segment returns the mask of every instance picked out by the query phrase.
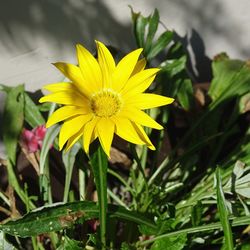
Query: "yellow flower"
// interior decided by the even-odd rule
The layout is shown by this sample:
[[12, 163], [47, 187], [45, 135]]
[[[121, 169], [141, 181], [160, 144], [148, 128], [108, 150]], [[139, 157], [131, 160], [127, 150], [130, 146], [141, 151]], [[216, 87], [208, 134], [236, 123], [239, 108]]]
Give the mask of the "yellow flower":
[[39, 102], [53, 102], [64, 105], [53, 113], [47, 122], [46, 127], [49, 127], [59, 122], [64, 121], [59, 134], [59, 148], [62, 149], [66, 142], [66, 150], [69, 149], [82, 137], [83, 147], [86, 153], [88, 153], [90, 144], [98, 137], [102, 147], [107, 155], [109, 156], [114, 133], [120, 137], [132, 143], [142, 145], [147, 145], [150, 149], [154, 150], [155, 148], [146, 134], [142, 126], [158, 129], [164, 128], [141, 110], [143, 110], [173, 103], [174, 99], [154, 94], [143, 93], [151, 84], [159, 70], [158, 68], [144, 69], [146, 64], [145, 59], [138, 60], [143, 49], [138, 49], [125, 56], [117, 65], [109, 51], [103, 43], [96, 41], [98, 57], [96, 60], [93, 55], [80, 44], [76, 45], [78, 62], [79, 66], [61, 62], [53, 64], [71, 81], [55, 83], [44, 87], [52, 93], [41, 98]]

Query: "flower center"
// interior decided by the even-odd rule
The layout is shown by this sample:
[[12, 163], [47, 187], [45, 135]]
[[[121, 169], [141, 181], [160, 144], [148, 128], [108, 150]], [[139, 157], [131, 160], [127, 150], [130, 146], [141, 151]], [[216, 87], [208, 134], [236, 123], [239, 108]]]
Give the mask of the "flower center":
[[120, 111], [121, 105], [121, 100], [118, 94], [112, 90], [110, 89], [105, 89], [103, 90], [98, 92], [93, 95], [91, 99], [91, 108], [93, 112], [96, 116], [103, 117], [110, 117], [114, 115], [119, 111]]

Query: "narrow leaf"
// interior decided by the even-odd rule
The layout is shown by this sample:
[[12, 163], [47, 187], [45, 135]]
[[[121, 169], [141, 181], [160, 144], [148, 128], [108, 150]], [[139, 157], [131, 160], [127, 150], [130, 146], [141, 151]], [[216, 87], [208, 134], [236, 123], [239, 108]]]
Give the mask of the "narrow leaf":
[[194, 103], [193, 92], [193, 88], [191, 80], [187, 79], [184, 79], [180, 85], [180, 86], [177, 93], [178, 100], [183, 108], [186, 110], [190, 110], [193, 107]]
[[220, 220], [222, 225], [225, 238], [225, 245], [226, 249], [231, 250], [233, 250], [234, 249], [232, 233], [231, 226], [228, 217], [228, 212], [225, 199], [224, 194], [222, 187], [221, 179], [220, 170], [218, 167], [216, 170], [216, 175], [217, 193], [217, 203], [219, 212]]
[[76, 156], [79, 151], [81, 147], [81, 143], [77, 143], [73, 145], [73, 147], [67, 152], [63, 152], [62, 157], [63, 162], [65, 167], [66, 173], [65, 178], [64, 193], [63, 202], [67, 202], [68, 201], [68, 197], [70, 186], [71, 178]]
[[135, 35], [138, 47], [143, 48], [144, 48], [145, 30], [145, 28], [148, 22], [148, 18], [143, 17], [142, 15], [138, 15], [137, 20], [136, 18], [135, 29]]
[[172, 41], [173, 37], [173, 32], [171, 31], [167, 31], [161, 34], [161, 35], [156, 42], [152, 45], [152, 49], [150, 51], [147, 56], [148, 61], [149, 60], [153, 58], [164, 49], [165, 49], [168, 44]]
[[[63, 204], [55, 204], [42, 208], [37, 209], [27, 214], [23, 217], [19, 219], [14, 221], [10, 221], [5, 224], [0, 224], [0, 230], [6, 233], [22, 237], [36, 236], [37, 235], [54, 231], [58, 231], [64, 228], [72, 227], [73, 224], [100, 217], [99, 216], [99, 210], [97, 205], [95, 202], [85, 201], [77, 202]], [[114, 205], [108, 205], [108, 211], [107, 216], [111, 218], [117, 218], [123, 220], [130, 221], [139, 224], [145, 225], [152, 228], [156, 228], [155, 223], [146, 215], [140, 213], [129, 211], [124, 208], [120, 206]]]
[[146, 39], [145, 48], [145, 54], [147, 55], [152, 45], [153, 39], [157, 30], [159, 21], [159, 13], [157, 9], [155, 9], [153, 15], [149, 18], [148, 27], [148, 31]]
[[40, 157], [40, 174], [43, 174], [44, 172], [44, 168], [46, 160], [46, 158], [51, 147], [52, 144], [53, 146], [53, 142], [57, 136], [60, 130], [60, 125], [57, 124], [47, 129], [46, 134], [43, 141]]

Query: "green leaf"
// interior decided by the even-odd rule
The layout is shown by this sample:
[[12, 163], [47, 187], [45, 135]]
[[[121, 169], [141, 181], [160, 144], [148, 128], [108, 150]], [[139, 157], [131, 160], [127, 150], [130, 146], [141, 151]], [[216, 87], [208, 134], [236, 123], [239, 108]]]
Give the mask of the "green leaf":
[[192, 208], [191, 217], [192, 224], [193, 226], [197, 226], [200, 225], [202, 217], [203, 207], [201, 201], [198, 201], [194, 207]]
[[43, 174], [47, 156], [50, 149], [53, 144], [54, 141], [58, 134], [60, 130], [60, 125], [57, 124], [47, 129], [43, 142], [40, 157], [40, 174]]
[[0, 230], [0, 250], [15, 250], [16, 248], [8, 242], [6, 240], [4, 236], [4, 232], [1, 232]]
[[80, 246], [81, 242], [74, 240], [73, 240], [66, 236], [63, 236], [63, 241], [61, 245], [56, 249], [59, 250], [81, 250], [84, 249]]
[[180, 85], [180, 86], [177, 93], [178, 100], [183, 108], [186, 110], [190, 110], [193, 106], [194, 102], [193, 95], [193, 88], [191, 80], [187, 79], [185, 79]]
[[106, 249], [106, 227], [107, 219], [106, 221], [107, 213], [107, 169], [108, 163], [107, 156], [100, 145], [99, 145], [96, 151], [90, 156], [90, 160], [94, 177], [97, 191], [99, 208], [100, 227], [100, 231], [101, 239], [102, 249]]
[[45, 121], [39, 110], [38, 106], [36, 106], [34, 102], [32, 100], [27, 93], [24, 92], [24, 117], [27, 123], [33, 128], [46, 123], [45, 122]]
[[[37, 209], [27, 214], [21, 218], [17, 220], [9, 222], [5, 224], [0, 224], [0, 229], [6, 233], [22, 237], [36, 236], [37, 235], [54, 231], [59, 231], [65, 228], [72, 227], [76, 223], [81, 223], [84, 221], [100, 217], [99, 216], [99, 210], [97, 204], [94, 202], [84, 201], [76, 202], [63, 204], [61, 203]], [[111, 218], [117, 218], [123, 220], [145, 225], [152, 228], [156, 228], [155, 223], [145, 214], [129, 211], [124, 208], [120, 206], [114, 205], [108, 205], [108, 211], [107, 215]]]
[[224, 100], [229, 100], [234, 97], [242, 95], [249, 92], [250, 72], [250, 67], [245, 62], [238, 60], [231, 60], [227, 59], [225, 60], [214, 61], [212, 65], [214, 77], [209, 90], [209, 94], [214, 101], [218, 101], [222, 102]]
[[158, 54], [164, 49], [165, 49], [168, 44], [172, 41], [173, 37], [173, 32], [171, 31], [167, 31], [163, 33], [162, 33], [155, 43], [153, 44], [151, 49], [147, 56], [147, 59], [150, 60], [156, 56]]
[[243, 162], [239, 161], [238, 160], [235, 164], [232, 175], [224, 186], [224, 190], [229, 193], [233, 193], [235, 192], [247, 198], [250, 198], [250, 173], [243, 175], [248, 172], [249, 168], [250, 167], [246, 167], [245, 169], [245, 165]]
[[185, 69], [186, 65], [187, 58], [186, 55], [184, 55], [179, 58], [175, 59], [169, 59], [165, 61], [160, 65], [163, 71], [167, 73], [169, 77], [173, 77]]
[[136, 40], [138, 47], [143, 48], [144, 48], [145, 30], [145, 28], [148, 22], [148, 18], [144, 17], [139, 13], [136, 15], [134, 15], [134, 32]]
[[146, 39], [145, 48], [145, 54], [147, 55], [150, 50], [152, 45], [153, 39], [157, 30], [159, 21], [159, 13], [157, 9], [155, 9], [153, 14], [154, 15], [150, 16], [148, 24], [148, 31]]
[[217, 196], [217, 203], [219, 212], [220, 220], [222, 225], [225, 238], [225, 245], [226, 249], [231, 250], [233, 250], [234, 249], [232, 233], [231, 226], [228, 217], [229, 216], [226, 204], [226, 199], [225, 201], [224, 193], [222, 187], [220, 171], [219, 167], [217, 167], [216, 172], [216, 176]]
[[0, 84], [0, 91], [3, 91], [7, 93], [13, 88], [8, 86], [7, 86], [3, 84]]
[[21, 131], [23, 126], [23, 121], [24, 115], [23, 117], [24, 105], [24, 99], [23, 95], [24, 93], [24, 89], [23, 85], [16, 86], [18, 87], [13, 88], [9, 91], [5, 101], [5, 107], [3, 117], [3, 140], [8, 157], [11, 162], [11, 164], [15, 165], [16, 157], [16, 150], [19, 137]]
[[184, 233], [177, 236], [171, 237], [164, 239], [160, 239], [155, 241], [151, 247], [150, 250], [179, 250], [183, 249], [187, 240], [187, 234]]
[[77, 154], [81, 148], [81, 144], [79, 143], [75, 143], [71, 149], [67, 152], [64, 151], [62, 155], [62, 159], [65, 167], [66, 173], [65, 178], [64, 193], [63, 202], [67, 202], [68, 201], [68, 197], [70, 186], [71, 178], [76, 156]]

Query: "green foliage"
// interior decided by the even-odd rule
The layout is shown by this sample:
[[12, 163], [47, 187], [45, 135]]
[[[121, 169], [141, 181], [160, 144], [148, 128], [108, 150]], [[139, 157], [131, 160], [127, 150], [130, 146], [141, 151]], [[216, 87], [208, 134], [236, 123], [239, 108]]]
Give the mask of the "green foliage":
[[4, 233], [0, 231], [0, 250], [15, 250], [16, 248], [7, 241], [4, 236]]
[[223, 228], [225, 239], [224, 248], [229, 250], [233, 250], [234, 248], [233, 240], [232, 236], [232, 232], [228, 216], [229, 216], [228, 210], [226, 204], [226, 202], [224, 194], [222, 187], [221, 179], [220, 170], [218, 167], [216, 170], [216, 176], [217, 196], [217, 200], [218, 210], [220, 218], [221, 223]]
[[[81, 149], [82, 145], [78, 142], [67, 152], [59, 152], [57, 144], [60, 124], [48, 129], [40, 152], [25, 154], [28, 158], [37, 161], [38, 169], [32, 183], [39, 188], [32, 189], [23, 172], [18, 168], [17, 161], [21, 151], [19, 146], [20, 134], [24, 127], [35, 127], [45, 123], [48, 115], [40, 112], [52, 113], [57, 105], [36, 105], [25, 91], [22, 84], [14, 88], [0, 84], [0, 91], [6, 92], [6, 97], [3, 121], [3, 139], [8, 159], [2, 163], [7, 169], [9, 185], [16, 192], [8, 197], [6, 186], [1, 186], [1, 208], [7, 219], [0, 227], [0, 247], [12, 247], [11, 243], [21, 249], [23, 243], [29, 241], [23, 238], [32, 237], [33, 249], [43, 249], [47, 241], [51, 249], [98, 249], [149, 250], [194, 249], [199, 248], [216, 249], [221, 246], [225, 249], [247, 249], [249, 238], [248, 234], [250, 221], [249, 203], [250, 193], [250, 132], [249, 123], [250, 73], [249, 62], [231, 59], [224, 54], [220, 54], [212, 62], [213, 77], [211, 83], [206, 85], [207, 91], [195, 85], [202, 93], [203, 103], [194, 93], [195, 81], [187, 64], [190, 59], [186, 48], [178, 38], [178, 34], [167, 29], [160, 34], [158, 29], [161, 24], [158, 10], [146, 17], [132, 10], [134, 33], [138, 47], [143, 48], [143, 53], [148, 65], [162, 69], [149, 91], [175, 98], [175, 103], [169, 107], [146, 111], [161, 124], [166, 125], [167, 129], [159, 132], [147, 128], [147, 132], [156, 147], [156, 151], [149, 151], [146, 147], [136, 146], [130, 147], [124, 146], [115, 140], [114, 158], [108, 159], [101, 149], [96, 150], [94, 142], [90, 155], [86, 155]], [[59, 192], [63, 192], [63, 203], [56, 203]], [[5, 239], [5, 234], [14, 236], [9, 244]], [[32, 201], [34, 189], [37, 199]], [[89, 200], [96, 200], [96, 191], [98, 198], [97, 203]], [[30, 208], [34, 211], [27, 213]], [[56, 188], [61, 184], [62, 188]]]
[[34, 127], [45, 124], [45, 120], [40, 112], [38, 107], [32, 100], [26, 92], [24, 92], [24, 114], [25, 120], [30, 126], [34, 128]]
[[56, 249], [59, 250], [80, 250], [83, 248], [80, 246], [81, 242], [74, 240], [73, 240], [66, 236], [64, 236], [63, 239], [62, 244]]
[[[85, 201], [80, 202], [76, 202], [64, 204], [59, 203], [59, 204], [56, 203], [50, 206], [41, 207], [27, 214], [20, 219], [11, 221], [5, 224], [0, 225], [0, 229], [6, 233], [22, 237], [34, 236], [45, 233], [62, 230], [62, 229], [71, 227], [77, 223], [81, 223], [88, 220], [98, 218], [99, 216], [99, 210], [97, 205], [95, 202]], [[108, 205], [107, 216], [111, 218], [119, 218], [139, 224], [144, 225], [155, 230], [156, 226], [153, 221], [149, 219], [144, 215], [140, 213], [129, 211], [120, 206], [112, 205]]]
[[16, 87], [11, 89], [8, 93], [6, 98], [3, 119], [3, 139], [7, 154], [11, 164], [15, 164], [16, 158], [16, 151], [18, 140], [18, 138], [21, 132], [23, 126], [24, 112], [24, 89], [23, 85], [20, 85]]
[[151, 247], [150, 250], [179, 250], [183, 249], [186, 243], [187, 239], [187, 235], [185, 234], [179, 234], [178, 236], [170, 237], [169, 238], [156, 240]]

